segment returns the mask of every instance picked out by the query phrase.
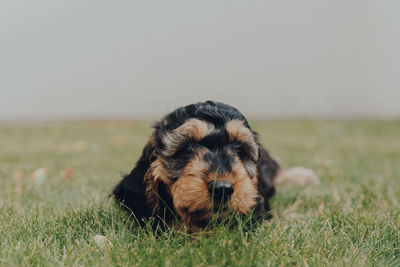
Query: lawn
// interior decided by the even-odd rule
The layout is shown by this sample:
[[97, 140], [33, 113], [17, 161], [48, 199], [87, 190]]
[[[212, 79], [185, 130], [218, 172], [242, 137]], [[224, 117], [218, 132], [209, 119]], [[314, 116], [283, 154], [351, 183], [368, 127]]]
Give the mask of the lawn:
[[120, 211], [108, 197], [113, 187], [119, 181], [120, 176], [132, 168], [151, 130], [150, 123], [138, 122], [103, 122], [31, 124], [5, 124], [0, 126], [0, 265], [77, 266], [214, 266], [323, 265], [400, 265], [400, 121], [273, 121], [250, 123], [260, 133], [260, 142], [266, 146], [284, 167], [300, 165], [313, 168], [321, 178], [318, 186], [283, 186], [278, 188], [272, 203], [274, 218], [251, 231], [239, 229], [227, 231], [224, 227], [217, 228], [211, 237], [191, 236], [169, 231], [158, 236], [151, 230], [137, 228], [125, 212]]

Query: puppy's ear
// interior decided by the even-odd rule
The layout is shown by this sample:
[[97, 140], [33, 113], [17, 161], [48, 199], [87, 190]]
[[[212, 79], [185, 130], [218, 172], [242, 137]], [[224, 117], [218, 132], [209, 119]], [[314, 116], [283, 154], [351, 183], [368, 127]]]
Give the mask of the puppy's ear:
[[260, 193], [264, 199], [264, 206], [265, 212], [270, 212], [269, 198], [273, 196], [275, 192], [274, 179], [277, 174], [279, 167], [278, 163], [271, 157], [267, 151], [263, 146], [259, 145], [259, 156], [257, 165], [258, 177], [258, 189]]
[[135, 167], [128, 175], [124, 176], [123, 180], [116, 186], [113, 192], [116, 200], [121, 203], [129, 210], [134, 213], [137, 219], [141, 222], [143, 218], [147, 218], [151, 216], [153, 212], [153, 208], [148, 202], [146, 196], [146, 187], [144, 179], [147, 172], [151, 164], [155, 159], [154, 153], [156, 144], [153, 137], [146, 145], [143, 150], [142, 154]]

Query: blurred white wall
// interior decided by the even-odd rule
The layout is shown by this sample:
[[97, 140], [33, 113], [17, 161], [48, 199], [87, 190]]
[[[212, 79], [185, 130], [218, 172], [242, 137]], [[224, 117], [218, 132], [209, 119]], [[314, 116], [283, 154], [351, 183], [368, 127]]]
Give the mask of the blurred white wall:
[[246, 115], [261, 118], [304, 117], [400, 117], [400, 1], [392, 0], [274, 1], [108, 1], [96, 0], [90, 1], [44, 0], [38, 1], [0, 0], [0, 120], [122, 117], [127, 118], [157, 117], [181, 105], [208, 99], [218, 100], [237, 106]]

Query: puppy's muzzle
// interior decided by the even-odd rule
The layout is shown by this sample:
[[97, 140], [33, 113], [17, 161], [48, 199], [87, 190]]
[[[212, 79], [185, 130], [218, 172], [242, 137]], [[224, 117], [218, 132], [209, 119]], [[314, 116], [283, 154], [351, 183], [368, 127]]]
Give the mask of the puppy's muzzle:
[[228, 200], [234, 191], [233, 185], [231, 182], [221, 180], [223, 181], [215, 181], [209, 184], [208, 186], [208, 190], [214, 199], [218, 201], [224, 200]]

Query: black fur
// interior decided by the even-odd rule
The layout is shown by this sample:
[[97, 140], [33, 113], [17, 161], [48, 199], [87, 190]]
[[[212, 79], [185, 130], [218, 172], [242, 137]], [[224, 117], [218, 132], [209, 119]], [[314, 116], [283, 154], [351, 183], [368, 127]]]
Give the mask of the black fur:
[[[154, 125], [154, 131], [150, 140], [143, 150], [142, 154], [135, 167], [115, 188], [113, 193], [117, 201], [121, 203], [129, 210], [133, 213], [140, 222], [151, 217], [160, 217], [164, 220], [170, 219], [176, 216], [172, 203], [171, 196], [170, 197], [161, 182], [157, 191], [161, 200], [155, 207], [146, 200], [145, 190], [144, 177], [150, 165], [158, 156], [162, 154], [164, 147], [162, 140], [166, 132], [170, 132], [183, 124], [187, 120], [193, 118], [213, 123], [215, 127], [214, 131], [200, 142], [196, 142], [189, 140], [178, 149], [174, 155], [162, 158], [163, 166], [172, 174], [171, 181], [178, 179], [180, 172], [188, 162], [193, 152], [199, 146], [204, 146], [214, 153], [205, 154], [204, 160], [210, 163], [211, 168], [224, 172], [229, 172], [231, 163], [234, 159], [224, 156], [224, 149], [228, 146], [243, 160], [248, 160], [249, 156], [246, 153], [246, 148], [243, 144], [237, 143], [227, 145], [228, 139], [225, 129], [225, 124], [234, 119], [242, 121], [245, 126], [251, 130], [250, 126], [244, 116], [235, 108], [228, 105], [216, 102], [208, 101], [185, 106], [177, 109], [166, 116]], [[266, 150], [257, 142], [259, 149], [257, 166], [260, 197], [255, 209], [259, 216], [263, 218], [270, 218], [270, 210], [269, 199], [275, 192], [273, 180], [279, 168], [278, 164], [271, 158]], [[255, 137], [257, 137], [257, 133], [252, 131]], [[221, 156], [216, 157], [217, 154]]]
[[151, 163], [152, 159], [152, 155], [155, 149], [154, 144], [149, 142], [145, 147], [140, 158], [137, 162], [136, 166], [128, 175], [124, 176], [121, 182], [114, 189], [113, 193], [117, 201], [118, 201], [124, 205], [124, 207], [133, 212], [136, 218], [141, 222], [143, 218], [149, 218], [152, 214], [152, 209], [148, 205], [146, 200], [145, 191], [144, 177]]

